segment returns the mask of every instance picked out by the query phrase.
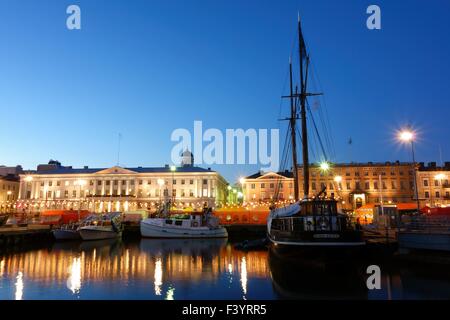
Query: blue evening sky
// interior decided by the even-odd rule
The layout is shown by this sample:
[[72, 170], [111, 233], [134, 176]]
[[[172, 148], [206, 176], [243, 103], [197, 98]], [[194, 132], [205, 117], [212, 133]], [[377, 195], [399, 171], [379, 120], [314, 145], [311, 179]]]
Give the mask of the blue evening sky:
[[[418, 130], [417, 157], [420, 161], [440, 161], [440, 147], [443, 160], [450, 160], [450, 131], [448, 127], [450, 116], [450, 2], [446, 0], [416, 1], [390, 0], [315, 1], [299, 0], [169, 0], [40, 0], [0, 0], [0, 165], [20, 165], [30, 170], [52, 158], [73, 166], [107, 167], [117, 164], [117, 134], [122, 133], [120, 164], [124, 166], [159, 166], [170, 162], [170, 152], [175, 143], [170, 141], [171, 132], [177, 128], [193, 129], [193, 120], [202, 120], [205, 128], [280, 128], [280, 96], [287, 93], [285, 89], [288, 60], [296, 33], [297, 10], [301, 14], [304, 33], [325, 98], [333, 136], [336, 162], [361, 161], [410, 161], [410, 151], [395, 141], [395, 130], [410, 123]], [[212, 165], [233, 183], [239, 176], [254, 173], [260, 166]], [[82, 13], [82, 30], [69, 31], [66, 27], [66, 7], [71, 4], [80, 5]], [[366, 8], [371, 4], [380, 5], [382, 12], [382, 30], [369, 31], [366, 27]], [[349, 146], [349, 136], [354, 143]]]

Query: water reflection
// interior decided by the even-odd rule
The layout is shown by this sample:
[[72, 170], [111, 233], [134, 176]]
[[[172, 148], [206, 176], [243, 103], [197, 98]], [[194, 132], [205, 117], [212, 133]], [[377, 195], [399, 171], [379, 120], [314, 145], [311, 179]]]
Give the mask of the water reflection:
[[163, 283], [162, 282], [162, 273], [163, 275], [162, 267], [162, 263], [161, 258], [157, 258], [156, 262], [155, 263], [155, 269], [154, 276], [155, 282], [154, 280], [155, 293], [157, 296], [161, 295], [161, 287]]
[[203, 299], [349, 299], [450, 299], [450, 281], [447, 269], [440, 275], [432, 268], [417, 269], [410, 266], [397, 266], [391, 262], [380, 265], [382, 272], [382, 291], [368, 291], [366, 285], [368, 264], [360, 265], [356, 264], [324, 266], [307, 259], [300, 259], [294, 263], [281, 259], [269, 251], [238, 252], [227, 240], [159, 240], [148, 239], [134, 242], [100, 241], [81, 243], [55, 243], [52, 247], [38, 250], [32, 249], [0, 256], [0, 283], [2, 299], [91, 299], [153, 299], [170, 300]]
[[74, 257], [72, 261], [72, 265], [69, 272], [69, 277], [67, 281], [67, 286], [72, 293], [75, 294], [79, 293], [79, 292], [81, 288], [81, 258], [79, 257]]
[[[226, 239], [168, 240], [144, 239], [138, 242], [104, 241], [56, 243], [50, 248], [46, 249], [25, 251], [0, 257], [0, 270], [3, 276], [0, 280], [0, 286], [15, 288], [15, 298], [22, 298], [23, 286], [30, 286], [26, 299], [168, 299], [202, 299], [206, 298], [219, 299], [225, 298], [240, 299], [250, 296], [258, 297], [260, 285], [268, 287], [269, 270], [266, 252], [237, 252]], [[274, 297], [270, 289], [266, 294], [268, 299]], [[45, 291], [45, 296], [36, 293]], [[241, 281], [233, 282], [234, 277]], [[22, 275], [27, 275], [25, 280]]]
[[23, 290], [24, 286], [23, 281], [23, 273], [19, 271], [17, 277], [16, 276], [15, 291], [15, 300], [22, 300], [23, 296]]

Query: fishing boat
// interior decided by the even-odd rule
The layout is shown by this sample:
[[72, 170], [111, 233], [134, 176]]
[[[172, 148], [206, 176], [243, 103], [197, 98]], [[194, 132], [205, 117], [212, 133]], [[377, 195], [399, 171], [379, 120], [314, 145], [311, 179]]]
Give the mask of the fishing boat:
[[81, 240], [81, 237], [78, 230], [79, 226], [80, 225], [76, 223], [72, 223], [70, 224], [64, 225], [58, 228], [52, 230], [52, 233], [54, 237], [57, 241], [68, 240]]
[[61, 225], [62, 226], [52, 229], [52, 233], [54, 237], [57, 241], [76, 240], [81, 240], [80, 231], [79, 233], [79, 228], [83, 226], [90, 226], [93, 221], [97, 220], [97, 215], [93, 214], [80, 221], [80, 220]]
[[[267, 236], [277, 251], [295, 252], [307, 250], [317, 252], [324, 248], [327, 252], [338, 252], [338, 249], [349, 249], [360, 248], [365, 245], [361, 228], [356, 224], [352, 223], [350, 217], [339, 211], [338, 203], [334, 196], [327, 196], [326, 186], [317, 194], [311, 196], [309, 183], [310, 171], [307, 118], [307, 114], [314, 126], [312, 133], [319, 135], [308, 100], [310, 97], [322, 95], [318, 93], [311, 93], [307, 87], [310, 70], [310, 59], [302, 33], [300, 19], [298, 19], [299, 67], [299, 85], [294, 88], [292, 60], [289, 61], [290, 95], [282, 97], [290, 100], [290, 115], [286, 120], [290, 123], [286, 143], [292, 144], [284, 150], [292, 150], [292, 160], [294, 183], [294, 196], [293, 203], [287, 206], [281, 207], [272, 206], [267, 222]], [[299, 166], [297, 160], [297, 133], [301, 133], [303, 165], [302, 171], [303, 177], [303, 199], [299, 194]], [[297, 119], [301, 119], [301, 132], [297, 131]], [[320, 150], [326, 149], [322, 145]], [[321, 143], [320, 138], [315, 140]]]
[[142, 237], [151, 238], [227, 238], [228, 236], [227, 230], [222, 226], [219, 225], [219, 219], [213, 216], [210, 207], [199, 213], [193, 213], [181, 215], [171, 215], [166, 213], [162, 217], [150, 218], [142, 220], [140, 226], [141, 233]]
[[116, 239], [122, 237], [122, 232], [121, 213], [116, 212], [102, 215], [90, 221], [85, 225], [79, 227], [78, 229], [80, 236], [82, 240], [93, 240]]

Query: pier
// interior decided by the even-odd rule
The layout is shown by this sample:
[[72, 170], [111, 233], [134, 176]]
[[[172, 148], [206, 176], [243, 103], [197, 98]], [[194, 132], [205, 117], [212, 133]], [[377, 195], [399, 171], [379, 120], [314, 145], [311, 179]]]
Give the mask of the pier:
[[7, 246], [22, 243], [33, 241], [45, 241], [51, 239], [51, 231], [50, 226], [42, 225], [28, 225], [26, 226], [12, 226], [0, 227], [0, 248], [7, 247]]

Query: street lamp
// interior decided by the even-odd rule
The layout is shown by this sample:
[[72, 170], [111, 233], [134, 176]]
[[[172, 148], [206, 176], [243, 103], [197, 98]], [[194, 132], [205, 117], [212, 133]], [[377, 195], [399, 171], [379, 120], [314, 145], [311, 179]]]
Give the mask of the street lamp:
[[329, 170], [330, 168], [330, 164], [328, 162], [324, 161], [320, 163], [319, 166], [321, 170], [325, 172]]
[[406, 129], [399, 132], [398, 137], [399, 140], [404, 143], [410, 143], [411, 147], [412, 157], [413, 163], [414, 169], [413, 167], [414, 173], [414, 182], [415, 194], [417, 205], [418, 214], [420, 211], [420, 204], [418, 192], [417, 176], [416, 172], [416, 168], [415, 153], [414, 148], [415, 132], [411, 130]]

